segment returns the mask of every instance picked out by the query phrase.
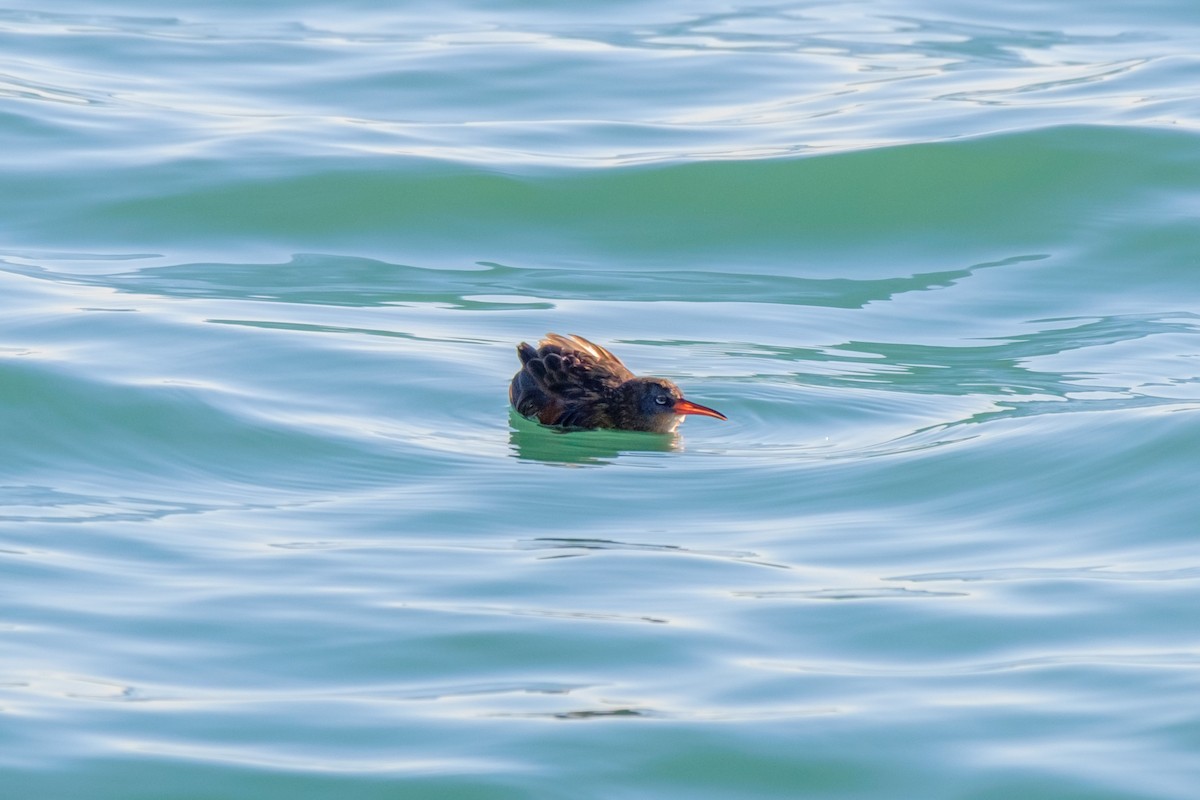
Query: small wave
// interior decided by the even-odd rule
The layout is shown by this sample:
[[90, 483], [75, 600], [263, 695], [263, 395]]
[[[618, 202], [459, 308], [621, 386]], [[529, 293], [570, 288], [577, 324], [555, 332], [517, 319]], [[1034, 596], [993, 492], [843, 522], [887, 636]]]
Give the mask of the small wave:
[[1180, 651], [1141, 653], [1102, 652], [1090, 653], [1048, 654], [1016, 659], [954, 664], [954, 663], [897, 667], [866, 664], [771, 661], [754, 662], [753, 666], [761, 669], [859, 677], [898, 678], [929, 678], [983, 675], [1027, 671], [1031, 672], [1077, 668], [1106, 670], [1147, 669], [1161, 670], [1194, 669], [1200, 664], [1200, 653]]
[[1200, 578], [1200, 566], [1155, 570], [1120, 570], [1106, 567], [1089, 566], [1085, 567], [1019, 567], [928, 573], [892, 577], [887, 580], [919, 583], [930, 582], [988, 582], [1039, 581], [1057, 581], [1068, 580], [1129, 582], [1190, 581]]
[[393, 605], [399, 608], [474, 615], [499, 615], [519, 617], [530, 617], [553, 618], [580, 621], [664, 624], [669, 624], [672, 620], [656, 616], [605, 612], [494, 606], [466, 604], [440, 604], [401, 602]]
[[901, 587], [863, 587], [861, 588], [829, 588], [810, 590], [777, 590], [739, 591], [731, 593], [736, 597], [767, 600], [782, 599], [823, 600], [878, 600], [965, 597], [970, 595], [965, 592], [939, 591], [912, 589]]

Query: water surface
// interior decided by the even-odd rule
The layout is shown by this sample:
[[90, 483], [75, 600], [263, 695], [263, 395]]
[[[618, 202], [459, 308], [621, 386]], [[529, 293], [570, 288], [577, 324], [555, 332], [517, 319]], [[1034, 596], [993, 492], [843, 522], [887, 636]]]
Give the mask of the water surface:
[[[953, 3], [923, 0], [748, 5], [631, 0], [588, 9], [533, 2], [414, 4], [63, 2], [0, 10], [0, 538], [0, 773], [12, 796], [47, 798], [857, 798], [1192, 800], [1200, 774], [1200, 647], [1193, 618], [1200, 592], [1194, 482], [1200, 433], [1199, 181], [1198, 24], [1190, 3]], [[608, 432], [560, 434], [515, 417], [505, 403], [517, 344], [551, 330], [596, 338], [639, 372], [668, 376], [730, 420], [690, 419], [674, 437]]]

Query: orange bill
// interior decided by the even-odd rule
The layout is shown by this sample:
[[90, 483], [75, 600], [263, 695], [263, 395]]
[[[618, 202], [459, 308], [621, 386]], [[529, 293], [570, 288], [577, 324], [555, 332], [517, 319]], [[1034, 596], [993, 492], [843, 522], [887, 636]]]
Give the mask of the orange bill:
[[723, 420], [727, 419], [724, 415], [715, 410], [685, 399], [679, 399], [674, 404], [673, 409], [674, 413], [682, 415], [700, 415], [714, 417]]

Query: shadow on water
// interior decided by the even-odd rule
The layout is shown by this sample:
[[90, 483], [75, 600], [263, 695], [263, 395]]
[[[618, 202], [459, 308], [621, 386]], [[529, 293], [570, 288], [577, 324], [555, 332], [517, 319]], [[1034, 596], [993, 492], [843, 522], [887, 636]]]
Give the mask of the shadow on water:
[[623, 455], [678, 452], [684, 448], [679, 434], [658, 434], [607, 430], [566, 432], [549, 428], [524, 418], [510, 408], [510, 435], [509, 440], [511, 453], [516, 459], [563, 466], [601, 466], [613, 463]]

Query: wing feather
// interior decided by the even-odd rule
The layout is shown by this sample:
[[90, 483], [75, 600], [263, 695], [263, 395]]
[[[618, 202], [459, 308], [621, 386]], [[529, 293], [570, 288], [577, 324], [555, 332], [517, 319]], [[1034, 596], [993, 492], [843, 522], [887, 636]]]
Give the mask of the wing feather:
[[615, 387], [634, 377], [616, 356], [606, 349], [578, 335], [564, 336], [550, 332], [533, 347], [523, 341], [517, 348], [522, 367], [510, 386], [510, 399], [520, 414], [537, 417], [545, 424], [573, 427], [593, 427], [604, 425], [607, 420], [607, 398]]
[[552, 346], [564, 353], [575, 353], [583, 361], [609, 374], [619, 383], [634, 377], [633, 373], [627, 369], [620, 359], [607, 349], [576, 334], [565, 336], [553, 333], [549, 333], [539, 341], [539, 348]]

